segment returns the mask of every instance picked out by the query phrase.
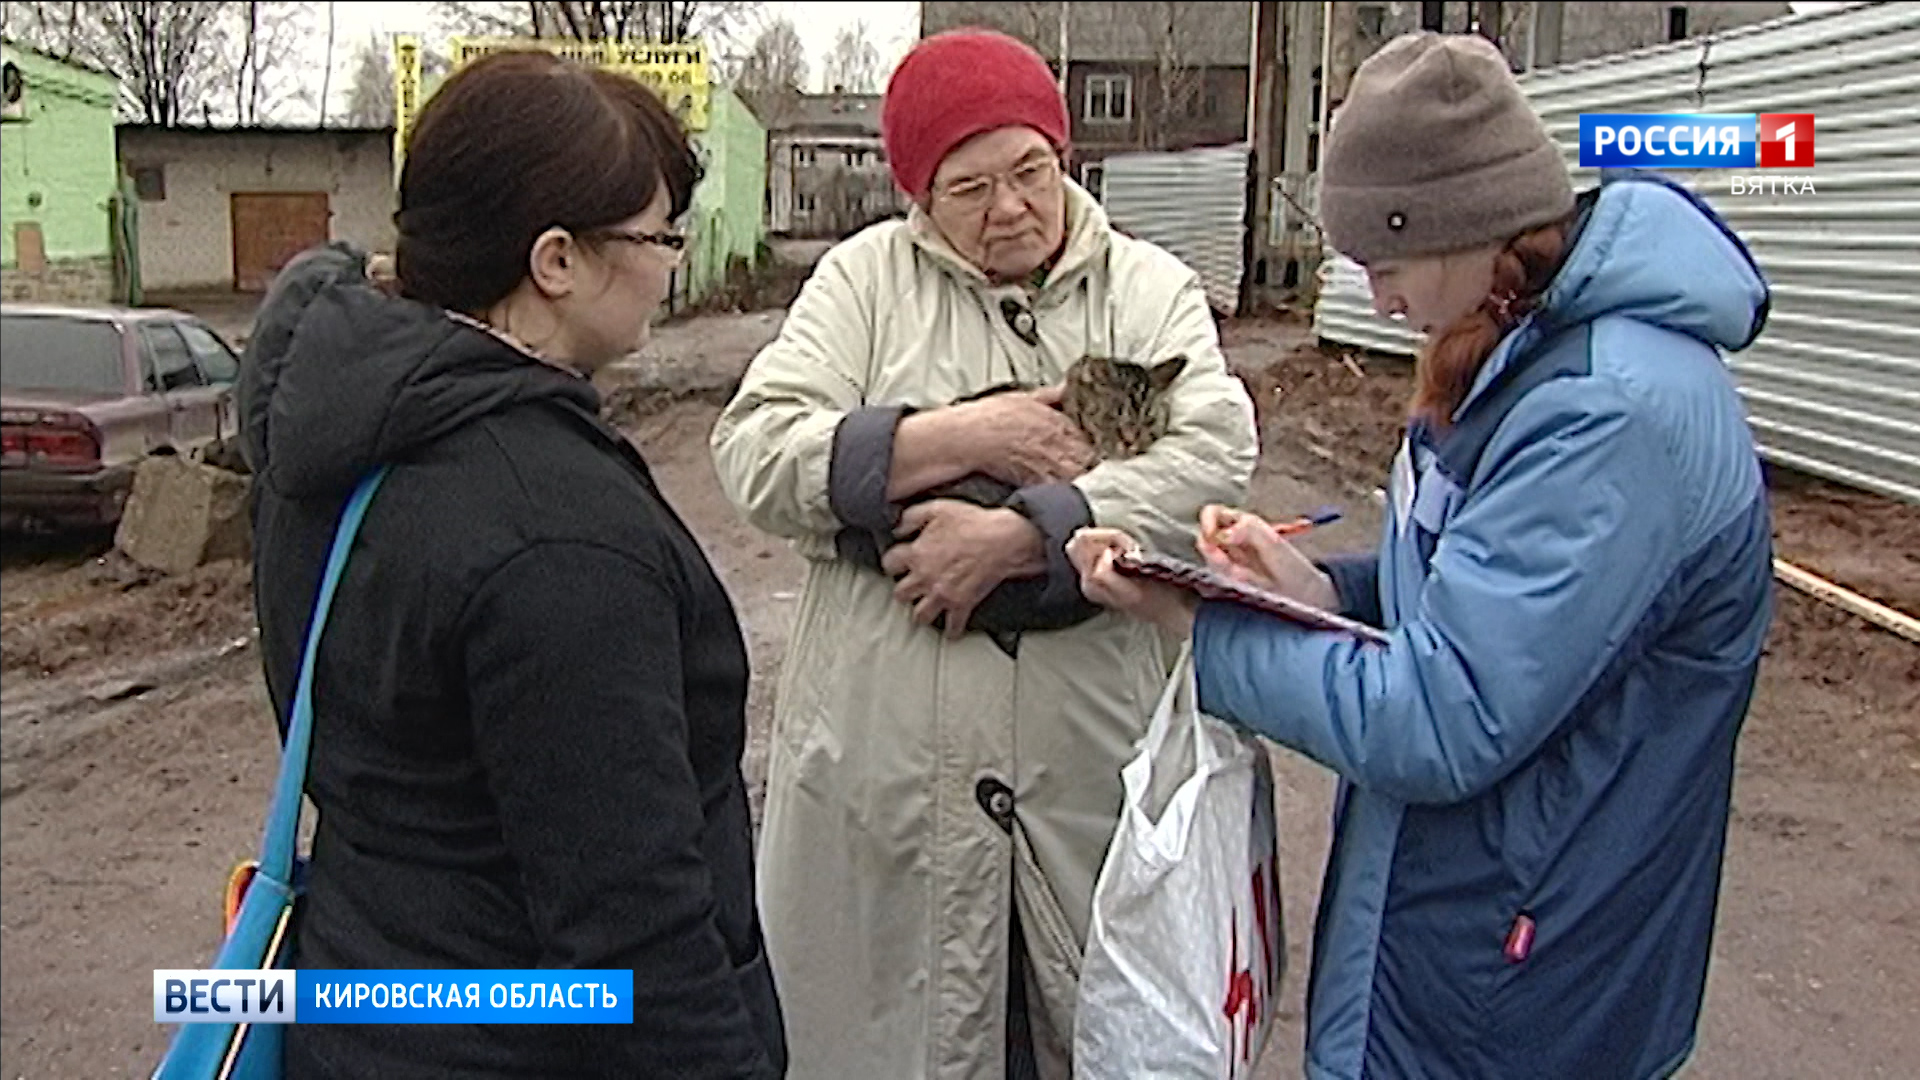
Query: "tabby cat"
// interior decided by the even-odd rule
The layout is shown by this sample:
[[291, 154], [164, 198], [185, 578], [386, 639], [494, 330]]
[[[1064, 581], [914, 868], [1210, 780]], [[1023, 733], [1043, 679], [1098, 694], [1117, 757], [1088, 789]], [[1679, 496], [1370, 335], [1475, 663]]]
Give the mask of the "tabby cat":
[[[1180, 355], [1150, 367], [1111, 358], [1088, 356], [1077, 361], [1066, 371], [1061, 410], [1087, 435], [1097, 461], [1120, 459], [1143, 453], [1166, 432], [1169, 421], [1168, 392], [1189, 361]], [[1047, 597], [1044, 577], [1005, 581], [986, 597], [970, 617], [969, 628], [989, 633], [1009, 656], [1015, 654], [1020, 631], [1058, 629], [1080, 623], [1100, 611], [1074, 589], [1072, 597]], [[989, 475], [973, 474], [913, 497], [902, 507], [936, 499], [954, 499], [989, 508], [1004, 506], [1017, 488]], [[899, 540], [884, 533], [847, 528], [838, 535], [837, 546], [840, 557], [878, 571], [884, 551]], [[1005, 392], [1033, 389], [1004, 383], [957, 400], [955, 405]]]

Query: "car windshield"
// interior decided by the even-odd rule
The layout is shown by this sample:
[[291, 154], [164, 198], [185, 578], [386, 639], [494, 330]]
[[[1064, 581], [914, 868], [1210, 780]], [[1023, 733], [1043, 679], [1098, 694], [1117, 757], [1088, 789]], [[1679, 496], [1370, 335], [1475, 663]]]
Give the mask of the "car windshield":
[[119, 394], [126, 392], [120, 335], [114, 326], [105, 322], [56, 316], [7, 313], [0, 316], [0, 384], [10, 389], [56, 390]]

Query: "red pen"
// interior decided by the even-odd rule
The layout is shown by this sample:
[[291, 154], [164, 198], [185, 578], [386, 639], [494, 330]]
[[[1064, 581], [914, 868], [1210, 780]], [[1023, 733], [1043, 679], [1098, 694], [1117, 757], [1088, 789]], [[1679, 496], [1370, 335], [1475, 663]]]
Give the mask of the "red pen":
[[1333, 523], [1341, 519], [1342, 515], [1338, 508], [1324, 507], [1308, 515], [1286, 522], [1273, 525], [1274, 532], [1280, 536], [1291, 536], [1304, 533], [1314, 528]]

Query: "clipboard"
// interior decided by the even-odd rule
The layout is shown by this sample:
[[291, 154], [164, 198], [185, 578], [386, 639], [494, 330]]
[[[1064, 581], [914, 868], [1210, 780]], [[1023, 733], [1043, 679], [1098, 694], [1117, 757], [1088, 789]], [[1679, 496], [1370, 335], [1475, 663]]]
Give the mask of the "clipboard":
[[1241, 604], [1311, 629], [1347, 633], [1369, 643], [1386, 644], [1390, 636], [1375, 627], [1219, 574], [1206, 567], [1166, 556], [1141, 552], [1128, 552], [1115, 557], [1113, 567], [1123, 575], [1157, 581], [1176, 586], [1206, 599]]

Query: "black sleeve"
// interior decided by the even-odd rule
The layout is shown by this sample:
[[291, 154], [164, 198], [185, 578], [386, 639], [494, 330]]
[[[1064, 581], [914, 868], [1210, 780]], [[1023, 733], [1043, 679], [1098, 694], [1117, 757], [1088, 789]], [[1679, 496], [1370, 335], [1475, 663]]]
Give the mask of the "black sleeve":
[[902, 406], [865, 407], [849, 413], [836, 426], [828, 468], [829, 506], [842, 523], [850, 527], [889, 535], [897, 525], [901, 508], [888, 500], [895, 432], [902, 418], [911, 411]]
[[1341, 614], [1376, 627], [1383, 627], [1384, 617], [1379, 593], [1377, 553], [1332, 556], [1315, 564], [1329, 576], [1339, 599]]
[[585, 543], [546, 543], [525, 551], [492, 574], [470, 602], [462, 624], [476, 751], [499, 807], [505, 843], [517, 866], [545, 967], [634, 970], [634, 1023], [578, 1028], [594, 1066], [609, 1075], [734, 1078], [776, 1075], [734, 975], [729, 953], [714, 920], [714, 886], [699, 843], [704, 821], [683, 712], [678, 598], [668, 577], [630, 556]]
[[1092, 525], [1092, 512], [1083, 492], [1071, 482], [1053, 482], [1029, 485], [1020, 489], [1009, 499], [1007, 506], [1021, 513], [1041, 533], [1047, 557], [1047, 597], [1050, 602], [1072, 605], [1081, 599], [1079, 576], [1066, 554], [1066, 545], [1077, 531]]

